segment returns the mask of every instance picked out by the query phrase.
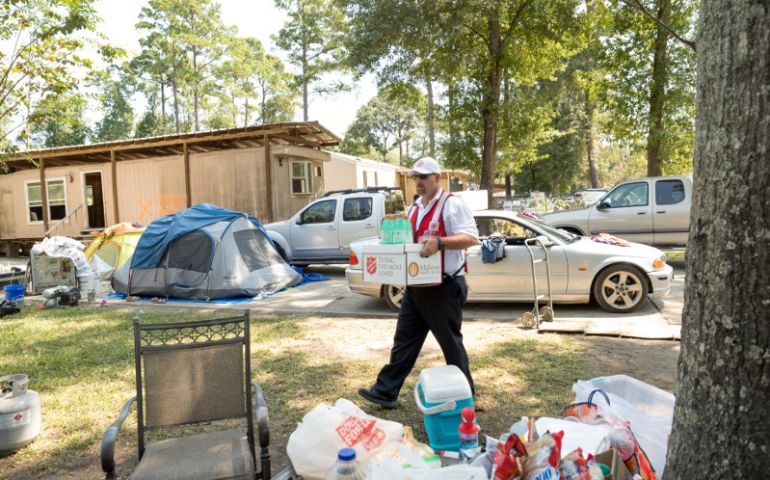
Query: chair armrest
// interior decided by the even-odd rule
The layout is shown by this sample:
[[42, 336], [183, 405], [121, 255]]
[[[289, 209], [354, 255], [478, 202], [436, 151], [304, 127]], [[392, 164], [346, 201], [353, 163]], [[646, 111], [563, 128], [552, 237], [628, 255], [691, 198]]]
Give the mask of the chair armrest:
[[269, 434], [268, 411], [261, 386], [252, 380], [251, 385], [254, 392], [254, 396], [256, 404], [255, 414], [259, 436], [259, 442], [261, 447], [265, 448], [269, 446]]
[[103, 436], [101, 447], [101, 461], [102, 469], [106, 474], [108, 479], [115, 478], [115, 470], [114, 451], [117, 438], [120, 429], [129, 414], [132, 404], [136, 401], [136, 397], [132, 397], [124, 405], [116, 421], [108, 427]]

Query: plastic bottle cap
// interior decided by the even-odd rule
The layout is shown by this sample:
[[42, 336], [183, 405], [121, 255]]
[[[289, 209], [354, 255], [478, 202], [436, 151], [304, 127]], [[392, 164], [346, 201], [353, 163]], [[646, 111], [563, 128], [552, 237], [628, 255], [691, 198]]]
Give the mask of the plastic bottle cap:
[[338, 451], [338, 459], [344, 461], [350, 461], [355, 459], [356, 457], [356, 453], [354, 449], [350, 448], [344, 448]]

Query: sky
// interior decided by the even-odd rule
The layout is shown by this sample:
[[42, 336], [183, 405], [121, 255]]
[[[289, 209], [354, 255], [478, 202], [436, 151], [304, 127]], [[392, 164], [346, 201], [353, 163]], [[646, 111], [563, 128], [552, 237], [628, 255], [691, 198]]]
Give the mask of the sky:
[[[275, 7], [273, 0], [220, 0], [223, 23], [237, 27], [239, 35], [256, 37], [262, 42], [268, 52], [285, 59], [283, 52], [276, 47], [270, 36], [278, 33], [286, 20], [286, 15]], [[337, 95], [327, 98], [311, 97], [309, 108], [309, 120], [316, 120], [339, 136], [343, 136], [349, 124], [354, 120], [357, 109], [376, 94], [376, 86], [373, 76], [368, 75], [359, 82], [355, 82], [352, 92]], [[96, 3], [97, 13], [102, 19], [98, 29], [106, 35], [112, 45], [124, 48], [132, 55], [139, 51], [139, 36], [135, 28], [141, 8], [147, 4], [147, 0], [101, 0]], [[302, 121], [302, 110], [298, 107], [294, 120]], [[294, 67], [287, 65], [287, 69], [292, 71]]]

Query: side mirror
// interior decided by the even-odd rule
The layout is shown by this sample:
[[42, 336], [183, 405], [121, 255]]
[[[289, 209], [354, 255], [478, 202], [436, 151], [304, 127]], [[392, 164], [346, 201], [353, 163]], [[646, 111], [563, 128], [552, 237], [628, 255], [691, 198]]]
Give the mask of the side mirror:
[[610, 204], [609, 200], [603, 200], [597, 205], [597, 209], [600, 210], [605, 210], [611, 208], [611, 204]]
[[298, 215], [295, 220], [295, 224], [298, 225], [302, 225], [303, 222], [302, 221], [301, 215]]

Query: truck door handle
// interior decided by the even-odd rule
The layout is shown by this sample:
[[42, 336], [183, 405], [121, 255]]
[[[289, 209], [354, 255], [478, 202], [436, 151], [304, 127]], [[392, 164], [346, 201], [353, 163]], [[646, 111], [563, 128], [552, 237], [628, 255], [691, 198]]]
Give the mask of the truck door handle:
[[665, 214], [666, 212], [666, 210], [660, 210], [655, 212], [658, 214]]
[[638, 214], [636, 215], [646, 215], [647, 212], [645, 211], [641, 211], [636, 213]]
[[333, 226], [329, 226], [328, 228], [327, 226], [327, 230], [333, 231], [337, 229]]
[[366, 229], [370, 229], [374, 228], [374, 225], [372, 224], [366, 224], [364, 228]]

